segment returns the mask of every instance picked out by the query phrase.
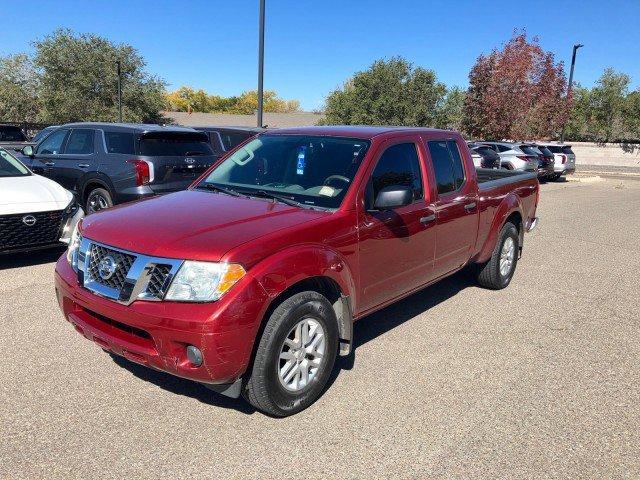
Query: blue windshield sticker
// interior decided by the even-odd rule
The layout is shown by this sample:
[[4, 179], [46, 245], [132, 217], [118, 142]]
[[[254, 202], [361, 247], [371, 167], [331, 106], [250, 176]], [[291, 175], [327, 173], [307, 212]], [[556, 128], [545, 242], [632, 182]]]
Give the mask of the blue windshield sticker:
[[296, 171], [297, 175], [304, 175], [305, 164], [306, 146], [300, 146], [299, 149], [297, 161], [297, 169]]

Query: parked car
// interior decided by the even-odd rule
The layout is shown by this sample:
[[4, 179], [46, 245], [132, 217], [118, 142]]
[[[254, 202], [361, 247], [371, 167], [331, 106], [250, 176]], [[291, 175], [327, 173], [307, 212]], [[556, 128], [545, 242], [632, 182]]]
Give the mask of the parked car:
[[535, 174], [502, 170], [475, 169], [466, 143], [457, 132], [419, 128], [365, 127], [305, 127], [263, 133], [235, 151], [186, 190], [88, 216], [76, 230], [67, 253], [56, 264], [55, 284], [61, 310], [78, 332], [110, 352], [151, 367], [207, 385], [210, 389], [237, 398], [241, 393], [255, 408], [277, 417], [301, 411], [319, 397], [328, 381], [337, 354], [348, 355], [352, 348], [352, 322], [472, 264], [482, 287], [503, 289], [511, 282], [523, 244], [524, 233], [535, 227], [539, 187]]
[[98, 123], [76, 123], [61, 126], [43, 139], [35, 147], [27, 146], [21, 151], [33, 162], [44, 166], [43, 174], [77, 193], [88, 214], [107, 208], [119, 203], [184, 189], [219, 158], [213, 153], [206, 135], [190, 128], [152, 125]]
[[60, 125], [52, 125], [44, 128], [34, 135], [34, 136], [31, 140], [32, 144], [36, 144], [39, 142], [54, 130], [60, 127], [58, 126]]
[[48, 248], [68, 244], [72, 233], [77, 223], [85, 214], [73, 194], [52, 181], [34, 174], [6, 149], [0, 147], [0, 254], [13, 253], [19, 251]]
[[491, 147], [475, 142], [469, 142], [468, 145], [471, 152], [474, 165], [477, 168], [501, 168], [501, 163], [500, 156]]
[[197, 126], [193, 129], [206, 133], [209, 139], [212, 148], [215, 154], [220, 156], [229, 151], [254, 136], [265, 131], [265, 128], [255, 127], [231, 127], [201, 126]]
[[538, 172], [538, 153], [534, 152], [528, 153], [524, 151], [529, 144], [510, 142], [497, 142], [489, 141], [481, 143], [488, 146], [499, 154], [501, 161], [501, 167], [510, 170], [514, 170], [534, 172]]
[[576, 157], [570, 145], [553, 142], [549, 142], [547, 143], [538, 143], [537, 145], [545, 147], [553, 154], [555, 162], [554, 165], [554, 173], [550, 178], [557, 181], [561, 176], [575, 173], [575, 163]]
[[553, 154], [545, 147], [541, 145], [536, 144], [532, 144], [532, 148], [539, 152], [538, 173], [538, 178], [546, 180], [554, 178], [554, 166], [555, 160]]
[[17, 150], [21, 149], [25, 146], [30, 144], [28, 137], [25, 134], [20, 127], [12, 125], [0, 125], [0, 147], [9, 150]]

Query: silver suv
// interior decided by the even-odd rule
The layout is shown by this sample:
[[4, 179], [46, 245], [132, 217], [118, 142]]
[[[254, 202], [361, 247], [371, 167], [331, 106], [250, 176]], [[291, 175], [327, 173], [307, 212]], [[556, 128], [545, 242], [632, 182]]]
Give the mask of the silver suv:
[[554, 165], [554, 173], [551, 179], [558, 180], [562, 175], [573, 174], [575, 171], [575, 165], [576, 157], [570, 145], [554, 142], [542, 143], [538, 142], [537, 144], [546, 147], [553, 153], [555, 162]]
[[512, 142], [489, 142], [483, 141], [482, 144], [488, 146], [499, 154], [501, 161], [501, 167], [506, 169], [513, 170], [536, 172], [538, 168], [538, 153], [530, 149], [531, 145], [527, 144]]

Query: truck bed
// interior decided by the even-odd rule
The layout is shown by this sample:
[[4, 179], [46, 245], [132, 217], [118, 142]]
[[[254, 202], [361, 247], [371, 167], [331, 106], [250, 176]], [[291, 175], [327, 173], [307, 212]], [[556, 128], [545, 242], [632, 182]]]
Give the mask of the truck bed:
[[506, 185], [517, 183], [523, 180], [534, 179], [538, 180], [536, 173], [532, 172], [513, 171], [504, 169], [490, 169], [476, 168], [478, 185], [479, 191], [484, 191]]

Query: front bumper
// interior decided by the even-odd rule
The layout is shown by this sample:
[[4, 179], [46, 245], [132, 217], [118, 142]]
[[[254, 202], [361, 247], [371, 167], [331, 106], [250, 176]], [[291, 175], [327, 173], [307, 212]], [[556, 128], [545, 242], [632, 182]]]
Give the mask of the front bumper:
[[[139, 300], [129, 305], [123, 305], [90, 292], [79, 285], [75, 273], [63, 255], [56, 264], [55, 283], [57, 299], [66, 320], [70, 322], [79, 333], [98, 344], [101, 348], [143, 365], [181, 377], [208, 384], [227, 384], [235, 381], [243, 374], [249, 362], [257, 330], [268, 301], [265, 291], [254, 279], [246, 277], [218, 302], [203, 303], [157, 302]], [[187, 357], [186, 348], [189, 344], [195, 346], [202, 352], [203, 364], [195, 367]]]

